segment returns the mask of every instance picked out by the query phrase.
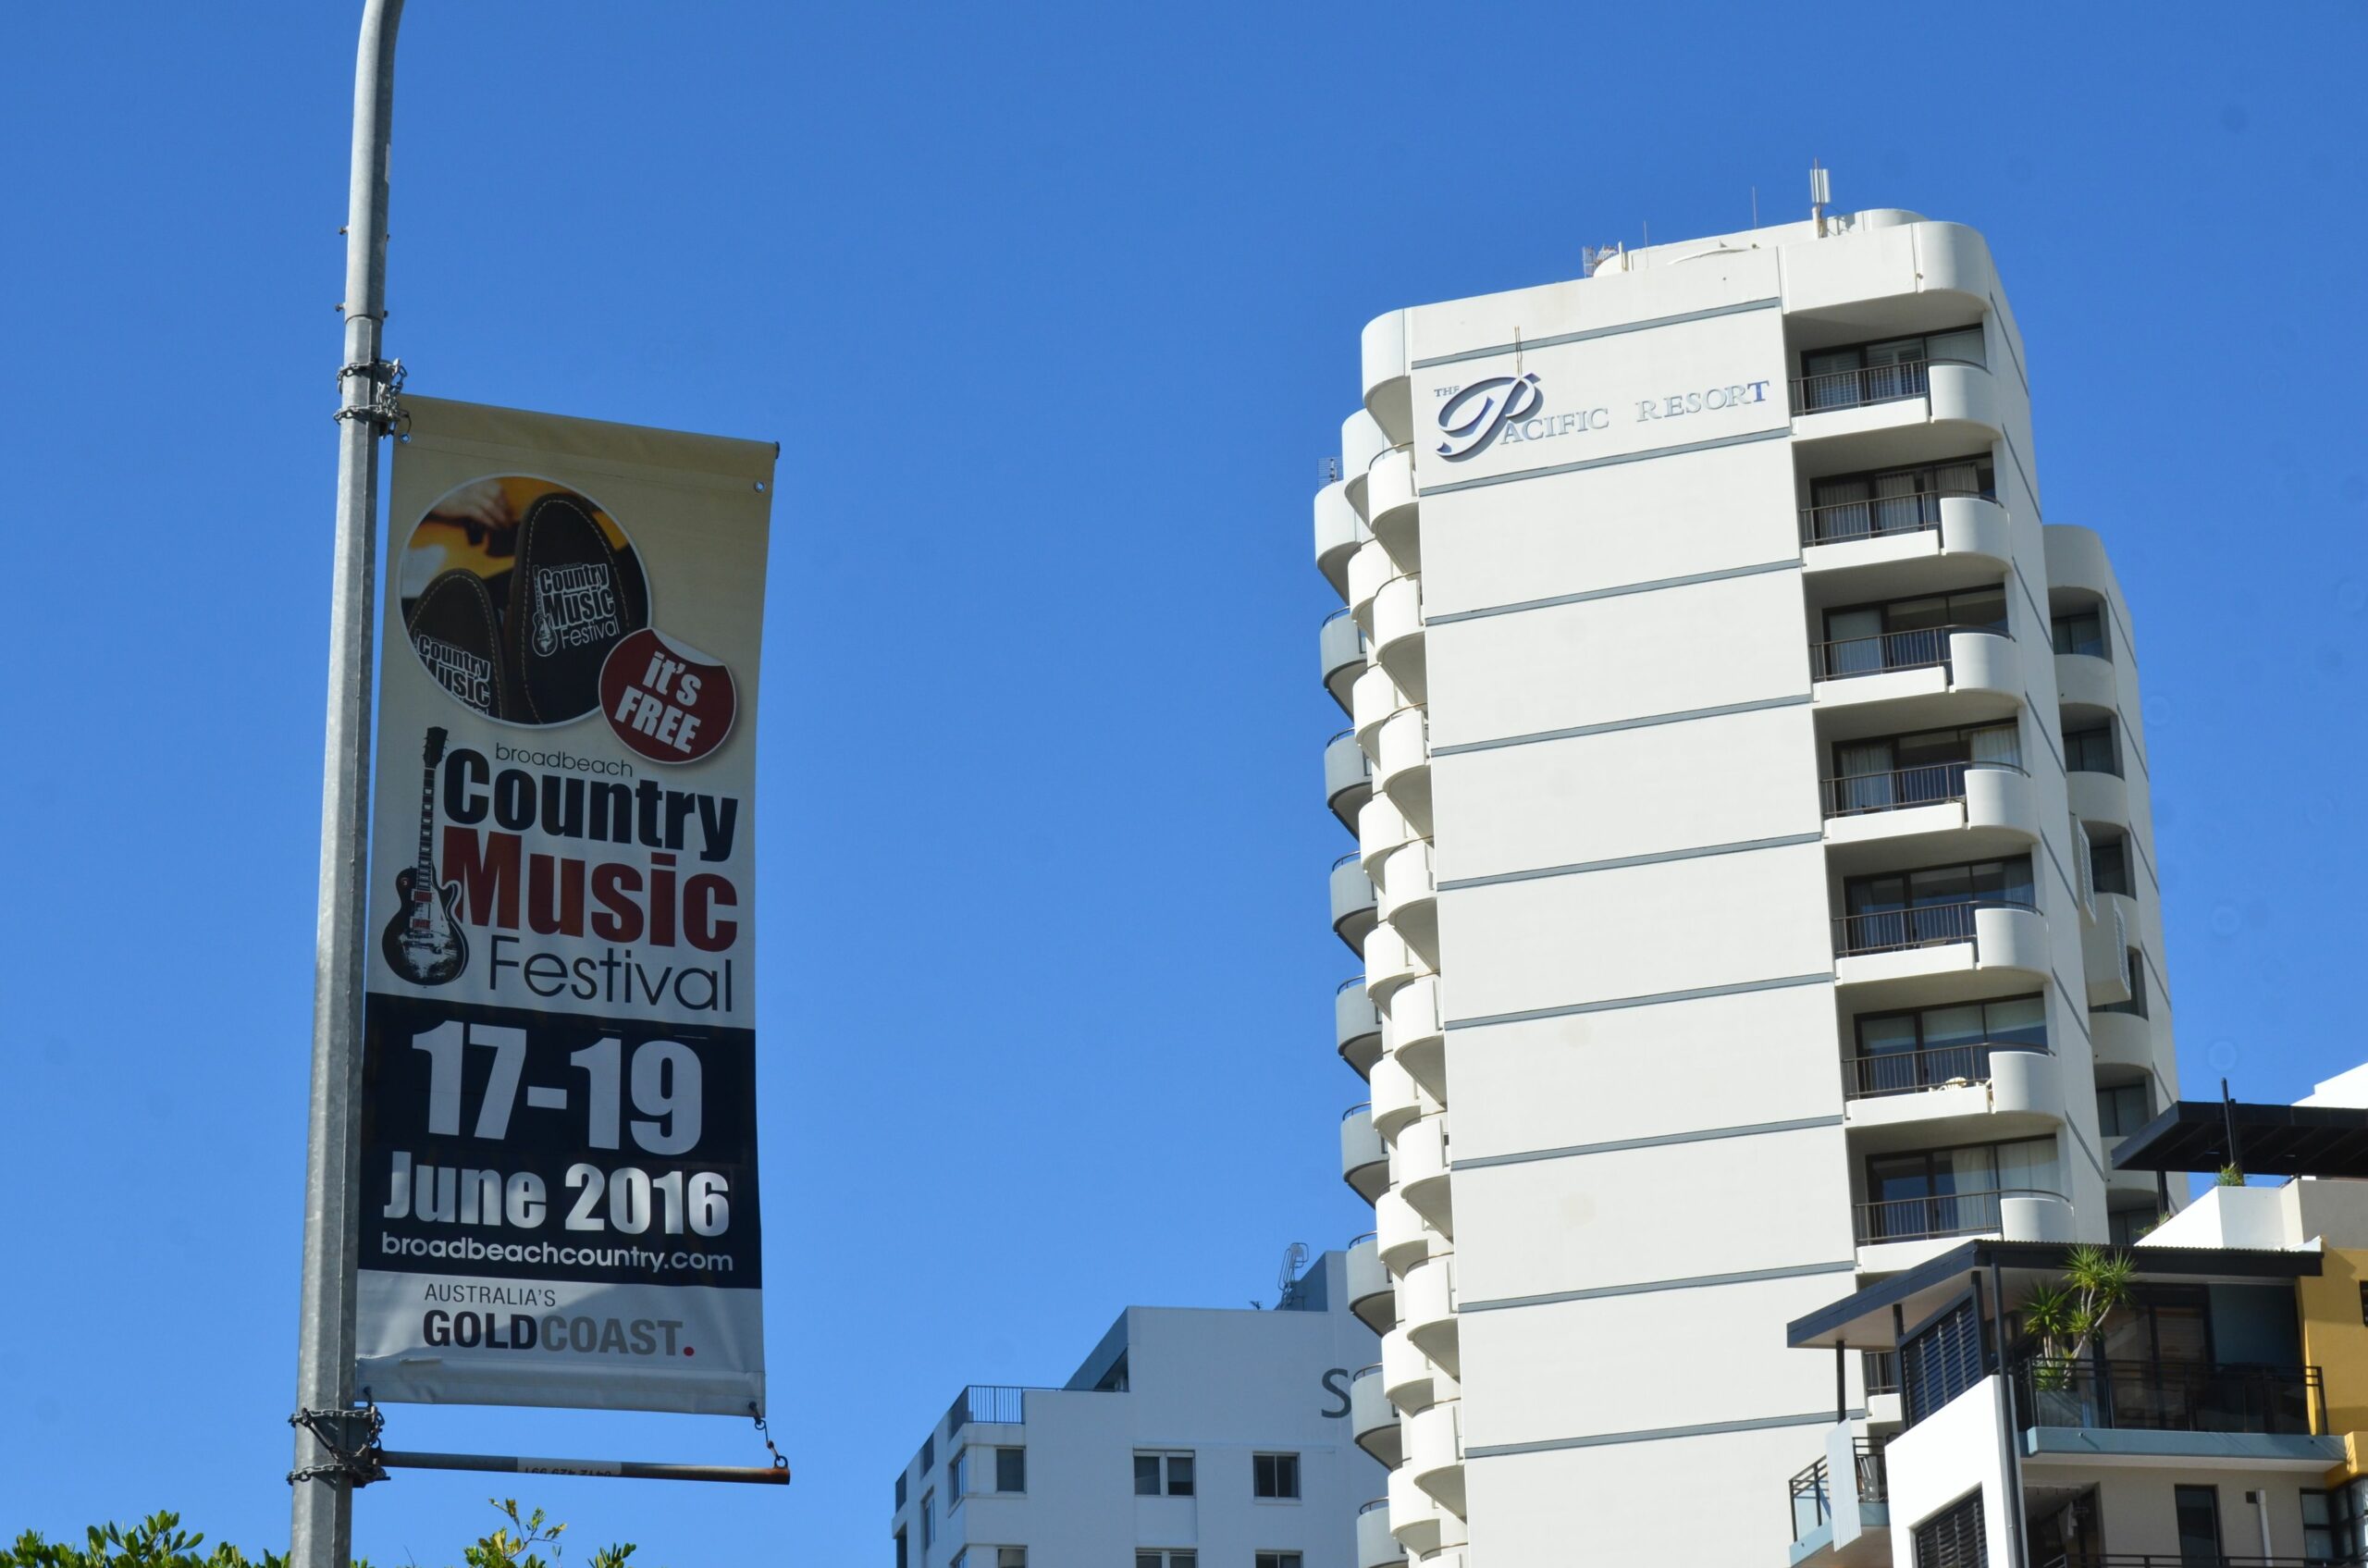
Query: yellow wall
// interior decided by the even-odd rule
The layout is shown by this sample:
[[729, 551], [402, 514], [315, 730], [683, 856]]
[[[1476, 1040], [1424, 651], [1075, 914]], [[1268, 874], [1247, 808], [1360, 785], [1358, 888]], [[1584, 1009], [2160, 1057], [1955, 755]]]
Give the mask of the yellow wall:
[[2328, 1432], [2342, 1434], [2368, 1431], [2368, 1322], [2363, 1322], [2362, 1280], [2368, 1278], [2368, 1250], [2327, 1248], [2322, 1276], [2297, 1279], [2304, 1363], [2322, 1368]]

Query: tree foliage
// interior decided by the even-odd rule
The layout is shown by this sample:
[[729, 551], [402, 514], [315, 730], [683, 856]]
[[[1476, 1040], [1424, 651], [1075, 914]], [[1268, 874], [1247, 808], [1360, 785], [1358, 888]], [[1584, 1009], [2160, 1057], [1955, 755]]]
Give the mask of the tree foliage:
[[[87, 1528], [83, 1544], [50, 1543], [35, 1532], [25, 1531], [11, 1547], [0, 1548], [0, 1568], [288, 1568], [285, 1556], [268, 1551], [252, 1557], [227, 1542], [206, 1550], [203, 1535], [182, 1530], [179, 1515], [165, 1510], [128, 1528], [115, 1524]], [[550, 1522], [541, 1508], [523, 1516], [516, 1500], [487, 1500], [505, 1522], [462, 1550], [464, 1568], [561, 1568], [562, 1523]], [[588, 1568], [629, 1568], [636, 1546], [623, 1542], [599, 1549], [589, 1558]], [[355, 1560], [354, 1568], [371, 1568], [365, 1561]]]

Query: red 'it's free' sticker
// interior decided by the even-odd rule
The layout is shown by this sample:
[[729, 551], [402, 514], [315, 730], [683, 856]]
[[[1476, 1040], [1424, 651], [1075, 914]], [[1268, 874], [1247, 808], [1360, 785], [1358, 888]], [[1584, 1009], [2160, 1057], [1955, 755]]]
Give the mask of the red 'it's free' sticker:
[[654, 761], [674, 763], [695, 761], [714, 750], [728, 735], [736, 712], [736, 691], [727, 667], [650, 627], [628, 635], [612, 648], [602, 666], [599, 684], [602, 710], [617, 737], [636, 753]]

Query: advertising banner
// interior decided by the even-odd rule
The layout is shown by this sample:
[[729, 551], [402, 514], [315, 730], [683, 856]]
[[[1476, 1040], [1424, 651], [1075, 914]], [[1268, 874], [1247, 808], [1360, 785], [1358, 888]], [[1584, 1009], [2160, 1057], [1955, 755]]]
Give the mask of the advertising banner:
[[380, 681], [360, 1163], [357, 1387], [378, 1401], [528, 1404], [740, 1414], [763, 1402], [754, 1020], [755, 716], [774, 447], [406, 397], [404, 438], [395, 446]]

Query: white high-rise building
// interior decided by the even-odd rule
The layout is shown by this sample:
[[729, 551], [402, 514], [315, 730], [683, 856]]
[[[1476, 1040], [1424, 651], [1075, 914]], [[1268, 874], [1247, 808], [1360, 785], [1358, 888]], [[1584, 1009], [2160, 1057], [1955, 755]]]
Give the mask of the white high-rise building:
[[[1901, 211], [1871, 211], [1602, 256], [1586, 278], [1388, 313], [1363, 331], [1363, 405], [1343, 425], [1343, 475], [1315, 499], [1317, 563], [1349, 606], [1324, 627], [1324, 678], [1353, 721], [1326, 752], [1328, 803], [1358, 842], [1332, 873], [1334, 925], [1364, 964], [1338, 995], [1339, 1051], [1371, 1088], [1342, 1123], [1343, 1176], [1375, 1204], [1375, 1234], [1350, 1250], [1350, 1295], [1387, 1333], [1351, 1422], [1389, 1474], [1390, 1545], [1363, 1562], [1767, 1562], [1788, 1528], [1783, 1485], [1835, 1422], [1834, 1367], [1786, 1350], [1786, 1323], [1966, 1241], [2127, 1240], [2169, 1202], [2155, 1179], [2108, 1172], [2111, 1145], [2177, 1093], [2131, 618], [2094, 532], [2042, 523], [2025, 346], [1980, 235]], [[1851, 1359], [1841, 1402], [1896, 1419], [1885, 1361]]]
[[894, 1568], [1351, 1568], [1365, 1537], [1387, 1541], [1386, 1519], [1359, 1513], [1382, 1475], [1350, 1439], [1350, 1377], [1375, 1354], [1375, 1333], [1346, 1310], [1345, 1258], [1328, 1252], [1289, 1283], [1275, 1310], [1128, 1308], [1062, 1388], [966, 1387], [895, 1479], [892, 1532]]

